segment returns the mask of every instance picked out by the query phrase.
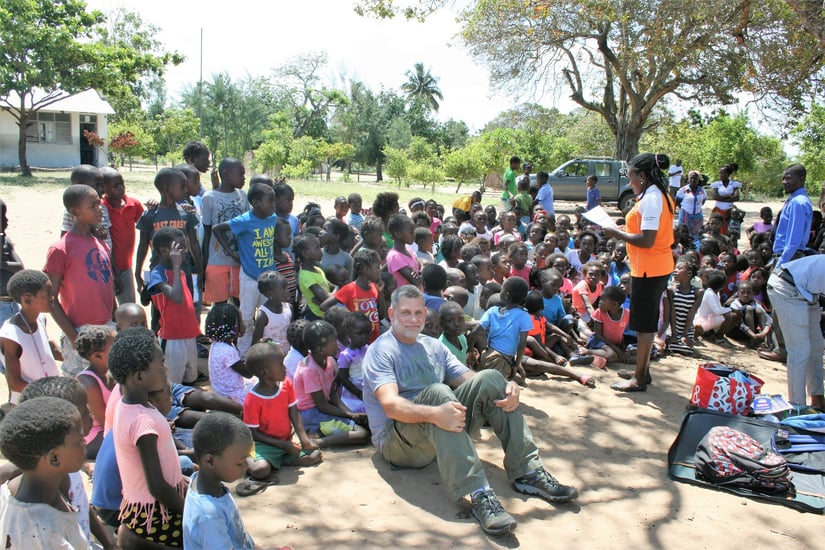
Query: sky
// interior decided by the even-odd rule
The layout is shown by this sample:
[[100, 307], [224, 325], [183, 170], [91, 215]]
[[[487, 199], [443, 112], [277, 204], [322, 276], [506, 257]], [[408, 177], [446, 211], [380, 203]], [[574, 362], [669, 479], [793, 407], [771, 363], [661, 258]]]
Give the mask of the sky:
[[[139, 13], [143, 20], [161, 28], [158, 37], [169, 51], [178, 51], [186, 56], [186, 61], [178, 67], [169, 67], [165, 75], [170, 99], [175, 100], [181, 90], [199, 80], [200, 33], [203, 28], [203, 79], [208, 81], [213, 73], [227, 72], [235, 78], [269, 75], [272, 68], [285, 64], [299, 53], [325, 51], [329, 59], [325, 78], [340, 85], [351, 79], [364, 81], [371, 89], [398, 89], [416, 62], [422, 62], [438, 80], [444, 98], [438, 114], [440, 120], [463, 120], [472, 130], [479, 130], [499, 113], [520, 102], [490, 89], [488, 69], [475, 63], [456, 36], [459, 30], [455, 10], [442, 10], [421, 23], [398, 17], [390, 21], [358, 16], [353, 10], [354, 0], [232, 0], [227, 2], [180, 0], [87, 0], [88, 7], [108, 13], [120, 7]], [[553, 106], [553, 98], [544, 98], [543, 104]], [[557, 105], [564, 112], [572, 107]]]

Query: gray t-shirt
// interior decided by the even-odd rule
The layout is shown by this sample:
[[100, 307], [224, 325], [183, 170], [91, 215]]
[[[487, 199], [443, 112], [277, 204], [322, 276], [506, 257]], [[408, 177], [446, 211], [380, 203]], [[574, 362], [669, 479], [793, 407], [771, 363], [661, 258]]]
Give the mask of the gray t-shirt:
[[391, 331], [383, 334], [370, 345], [362, 363], [364, 382], [363, 396], [372, 436], [373, 444], [380, 450], [386, 437], [385, 428], [388, 418], [383, 408], [374, 395], [375, 390], [388, 383], [397, 383], [400, 396], [412, 401], [425, 388], [436, 383], [446, 383], [461, 376], [469, 370], [438, 340], [424, 335], [419, 335], [415, 344], [404, 344], [397, 340]]
[[[248, 211], [250, 206], [246, 194], [243, 190], [237, 189], [232, 192], [226, 193], [215, 190], [211, 190], [205, 193], [202, 200], [202, 225], [213, 227], [219, 223], [228, 221]], [[212, 235], [210, 241], [208, 254], [208, 265], [239, 265], [236, 261], [227, 255], [217, 238]], [[232, 246], [237, 250], [234, 236], [230, 233], [228, 237]]]
[[347, 271], [351, 281], [353, 278], [353, 259], [345, 250], [339, 250], [339, 252], [335, 254], [330, 254], [324, 251], [321, 263], [321, 268], [325, 270], [334, 265], [342, 265]]

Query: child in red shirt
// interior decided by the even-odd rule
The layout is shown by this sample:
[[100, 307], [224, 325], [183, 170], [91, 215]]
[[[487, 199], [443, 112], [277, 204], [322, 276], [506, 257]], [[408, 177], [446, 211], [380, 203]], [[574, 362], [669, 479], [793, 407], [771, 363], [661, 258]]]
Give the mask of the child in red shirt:
[[[243, 410], [243, 421], [251, 430], [255, 444], [253, 465], [248, 470], [253, 479], [266, 479], [273, 469], [278, 470], [282, 464], [294, 466], [306, 466], [316, 464], [322, 461], [322, 455], [317, 445], [307, 435], [297, 405], [297, 398], [291, 381], [286, 376], [286, 368], [283, 363], [284, 355], [279, 347], [270, 343], [259, 343], [253, 345], [248, 351], [245, 364], [251, 374], [258, 377], [258, 383], [247, 393]], [[296, 445], [292, 439], [293, 428], [301, 446]]]
[[603, 267], [601, 263], [597, 261], [592, 261], [585, 264], [583, 269], [584, 275], [583, 280], [574, 286], [572, 295], [573, 305], [583, 321], [589, 324], [592, 316], [596, 309], [598, 301], [605, 286], [601, 280], [603, 271]]
[[103, 184], [104, 194], [101, 202], [108, 212], [111, 224], [110, 231], [113, 244], [112, 259], [117, 269], [121, 287], [120, 292], [116, 297], [119, 304], [135, 303], [135, 281], [132, 275], [136, 236], [136, 225], [144, 211], [142, 204], [136, 199], [125, 194], [125, 186], [123, 177], [118, 171], [110, 167], [104, 167], [99, 170], [103, 178]]
[[380, 323], [378, 307], [379, 292], [376, 284], [380, 282], [381, 262], [379, 254], [374, 250], [362, 248], [353, 255], [353, 269], [355, 280], [343, 286], [321, 305], [321, 309], [325, 311], [337, 305], [342, 305], [350, 311], [363, 313], [369, 320], [371, 325], [371, 331], [369, 340], [371, 344], [380, 334]]
[[152, 240], [152, 245], [158, 256], [158, 263], [152, 270], [146, 285], [155, 306], [160, 311], [160, 326], [158, 334], [164, 354], [164, 363], [168, 369], [168, 377], [171, 382], [193, 385], [198, 375], [197, 337], [200, 331], [195, 315], [193, 299], [182, 269], [186, 247], [186, 236], [179, 228], [165, 227], [156, 231]]
[[594, 333], [587, 342], [587, 350], [581, 350], [581, 353], [602, 357], [609, 363], [617, 361], [630, 362], [634, 360], [625, 353], [623, 342], [624, 332], [628, 325], [629, 319], [629, 311], [622, 306], [625, 300], [625, 292], [621, 286], [611, 286], [604, 289], [598, 309], [593, 313], [594, 327]]

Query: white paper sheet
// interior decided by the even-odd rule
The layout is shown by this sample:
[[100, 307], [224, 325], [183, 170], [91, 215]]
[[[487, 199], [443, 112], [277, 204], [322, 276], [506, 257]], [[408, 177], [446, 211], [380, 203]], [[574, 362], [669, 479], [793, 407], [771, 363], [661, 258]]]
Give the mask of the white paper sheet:
[[602, 206], [597, 206], [592, 209], [584, 213], [583, 216], [595, 224], [605, 228], [617, 229], [619, 227]]

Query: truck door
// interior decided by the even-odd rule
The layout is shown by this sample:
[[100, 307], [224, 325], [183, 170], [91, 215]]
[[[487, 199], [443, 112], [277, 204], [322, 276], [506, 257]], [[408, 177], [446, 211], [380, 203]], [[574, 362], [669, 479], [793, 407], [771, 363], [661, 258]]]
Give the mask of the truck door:
[[564, 165], [559, 171], [558, 176], [552, 183], [554, 194], [554, 199], [560, 200], [579, 201], [586, 199], [586, 178], [589, 172], [588, 162], [585, 160], [577, 160]]
[[615, 201], [618, 197], [617, 193], [618, 173], [614, 173], [613, 163], [606, 161], [594, 161], [593, 166], [593, 172], [598, 178], [598, 185], [603, 201]]

